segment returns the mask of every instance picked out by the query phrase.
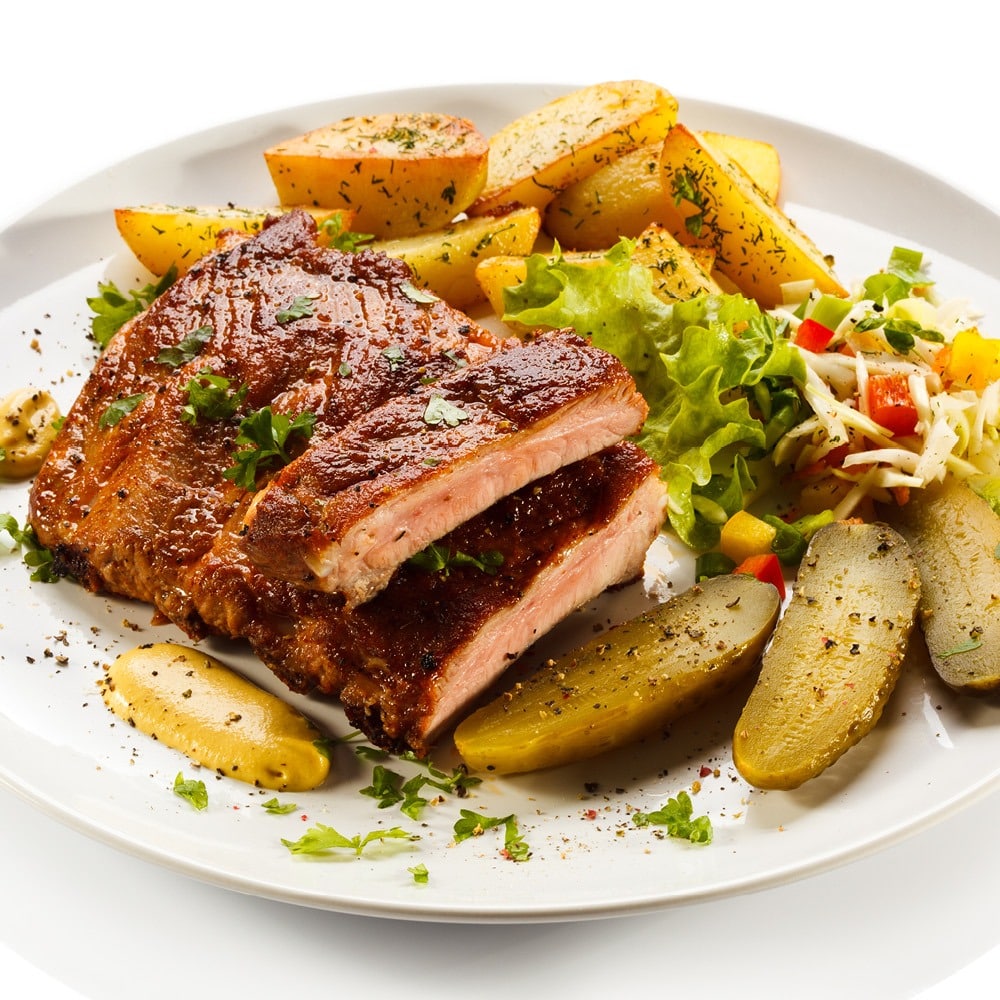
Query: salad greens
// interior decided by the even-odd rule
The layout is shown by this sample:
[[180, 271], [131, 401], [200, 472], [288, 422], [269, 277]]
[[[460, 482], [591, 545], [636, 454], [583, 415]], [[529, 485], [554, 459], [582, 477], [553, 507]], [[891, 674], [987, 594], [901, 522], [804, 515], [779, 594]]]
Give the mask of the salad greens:
[[721, 526], [731, 515], [745, 508], [759, 489], [766, 458], [777, 440], [810, 412], [798, 388], [807, 376], [802, 356], [787, 337], [784, 323], [739, 294], [707, 295], [668, 305], [655, 294], [650, 271], [631, 262], [634, 241], [622, 239], [597, 267], [570, 263], [559, 253], [551, 260], [540, 253], [529, 257], [525, 282], [505, 292], [506, 319], [530, 326], [573, 327], [595, 345], [617, 355], [629, 369], [649, 406], [649, 415], [636, 441], [659, 463], [668, 486], [668, 515], [672, 529], [691, 548], [702, 552], [717, 543]]

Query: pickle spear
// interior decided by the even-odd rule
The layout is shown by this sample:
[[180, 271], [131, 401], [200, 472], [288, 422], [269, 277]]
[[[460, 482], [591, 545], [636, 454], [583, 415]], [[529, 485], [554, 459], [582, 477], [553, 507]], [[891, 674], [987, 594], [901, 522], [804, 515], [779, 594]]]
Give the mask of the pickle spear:
[[453, 734], [459, 752], [469, 769], [505, 774], [533, 771], [585, 759], [636, 740], [687, 713], [734, 685], [754, 667], [774, 627], [781, 604], [776, 588], [751, 577], [731, 575], [713, 578], [626, 622], [615, 626], [582, 647], [545, 664], [540, 670], [464, 720]]
[[934, 667], [946, 685], [967, 694], [986, 694], [1000, 689], [1000, 519], [986, 501], [961, 481], [950, 479], [913, 492], [905, 506], [884, 509], [885, 518], [909, 541], [920, 569], [922, 584], [920, 620]]
[[920, 574], [906, 540], [885, 524], [836, 522], [816, 531], [801, 564], [793, 595], [764, 655], [760, 672], [735, 729], [732, 752], [736, 768], [751, 785], [767, 789], [792, 789], [821, 773], [875, 726], [897, 681], [915, 623], [920, 591]]

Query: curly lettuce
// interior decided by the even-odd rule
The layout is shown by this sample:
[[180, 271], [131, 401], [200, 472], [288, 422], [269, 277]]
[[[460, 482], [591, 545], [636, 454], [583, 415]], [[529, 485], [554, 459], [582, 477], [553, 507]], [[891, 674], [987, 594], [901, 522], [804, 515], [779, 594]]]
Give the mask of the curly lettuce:
[[650, 410], [636, 442], [659, 463], [668, 488], [668, 515], [671, 528], [689, 548], [702, 552], [717, 544], [722, 523], [752, 500], [774, 442], [809, 412], [798, 388], [807, 377], [801, 354], [789, 341], [784, 325], [739, 294], [712, 294], [670, 304], [656, 296], [648, 269], [631, 261], [634, 242], [622, 239], [599, 263], [577, 264], [557, 253], [552, 260], [538, 253], [528, 258], [525, 282], [505, 291], [505, 319], [533, 328], [572, 327], [593, 344], [618, 356], [630, 371]]

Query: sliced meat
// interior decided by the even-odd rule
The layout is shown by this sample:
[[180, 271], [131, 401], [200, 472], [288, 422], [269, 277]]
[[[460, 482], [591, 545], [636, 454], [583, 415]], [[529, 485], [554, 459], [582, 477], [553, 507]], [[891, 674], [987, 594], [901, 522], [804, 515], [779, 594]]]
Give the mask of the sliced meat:
[[[314, 440], [335, 432], [359, 415], [454, 369], [457, 360], [471, 364], [497, 350], [496, 338], [442, 302], [419, 301], [408, 293], [410, 271], [400, 262], [375, 253], [343, 254], [316, 247], [314, 222], [303, 212], [283, 215], [259, 235], [200, 262], [112, 340], [94, 368], [31, 491], [31, 518], [37, 532], [68, 572], [86, 584], [153, 603], [170, 619], [197, 633], [199, 614], [186, 579], [199, 560], [207, 557], [224, 527], [238, 530], [253, 495], [223, 476], [233, 462], [236, 421], [182, 420], [189, 382], [203, 372], [229, 379], [232, 388], [249, 387], [245, 405], [236, 418], [266, 406], [293, 417], [307, 410], [317, 416]], [[177, 366], [157, 359], [199, 329], [212, 332], [199, 354]], [[129, 400], [139, 403], [111, 427], [101, 421], [112, 403]], [[297, 319], [284, 315], [298, 302]]]
[[455, 527], [491, 506], [496, 500], [557, 469], [603, 449], [640, 429], [648, 409], [630, 374], [614, 356], [593, 347], [571, 331], [559, 331], [527, 343], [515, 342], [476, 365], [467, 365], [407, 395], [393, 399], [318, 442], [276, 475], [254, 501], [248, 516], [245, 543], [250, 557], [264, 572], [322, 590], [344, 594], [349, 607], [364, 602], [382, 589], [400, 564]]
[[[378, 597], [351, 611], [342, 597], [263, 574], [248, 557], [241, 531], [255, 493], [230, 480], [239, 417], [264, 407], [293, 417], [308, 410], [316, 415], [315, 444], [337, 433], [363, 415], [455, 372], [456, 357], [472, 368], [498, 351], [498, 341], [459, 312], [409, 293], [410, 273], [403, 263], [372, 253], [344, 254], [316, 247], [314, 222], [304, 213], [290, 213], [273, 222], [259, 235], [202, 261], [113, 338], [89, 377], [31, 490], [28, 517], [41, 543], [53, 551], [56, 568], [87, 587], [145, 601], [194, 639], [214, 634], [248, 641], [264, 662], [293, 689], [339, 696], [352, 722], [383, 747], [424, 752], [469, 695], [576, 603], [639, 570], [639, 554], [659, 529], [663, 491], [647, 458], [631, 445], [618, 445], [566, 467], [507, 497], [442, 538], [440, 544], [474, 555], [488, 549], [500, 557], [438, 573], [404, 563]], [[246, 400], [232, 419], [182, 419], [190, 382], [208, 372], [246, 390]], [[206, 327], [211, 334], [199, 353], [187, 360], [161, 354]]]
[[386, 750], [428, 752], [472, 698], [484, 690], [533, 643], [561, 619], [609, 587], [632, 580], [642, 572], [645, 553], [663, 523], [666, 491], [653, 462], [634, 445], [623, 443], [560, 470], [503, 499], [440, 540], [442, 549], [478, 558], [491, 551], [503, 558], [490, 572], [466, 563], [434, 572], [406, 563], [374, 599], [348, 612], [342, 598], [256, 574], [240, 557], [238, 535], [227, 535], [228, 552], [220, 546], [192, 581], [203, 618], [223, 632], [248, 639], [256, 654], [294, 691], [333, 694], [343, 703], [349, 722]]

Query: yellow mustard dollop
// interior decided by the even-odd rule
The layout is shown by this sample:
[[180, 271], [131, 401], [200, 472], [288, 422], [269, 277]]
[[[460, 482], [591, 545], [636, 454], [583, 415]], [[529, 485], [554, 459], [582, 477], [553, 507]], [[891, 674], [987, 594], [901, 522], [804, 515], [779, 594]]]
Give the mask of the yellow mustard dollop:
[[28, 386], [12, 391], [0, 401], [0, 479], [24, 479], [38, 472], [56, 435], [61, 414], [55, 399], [47, 391]]
[[322, 736], [313, 723], [285, 702], [260, 688], [210, 655], [182, 644], [166, 642], [138, 646], [120, 655], [109, 665], [102, 687], [102, 696], [108, 708], [129, 724], [219, 773], [257, 786], [280, 791], [301, 791], [318, 787], [328, 778], [329, 758], [322, 747]]

